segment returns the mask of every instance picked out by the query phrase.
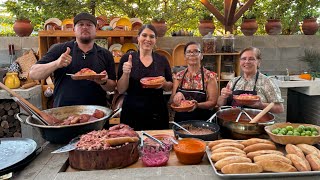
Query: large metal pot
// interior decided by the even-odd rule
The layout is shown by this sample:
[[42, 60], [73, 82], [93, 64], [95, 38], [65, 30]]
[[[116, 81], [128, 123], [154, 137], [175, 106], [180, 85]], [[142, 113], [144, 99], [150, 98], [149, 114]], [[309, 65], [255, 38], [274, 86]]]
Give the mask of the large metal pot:
[[185, 138], [196, 138], [201, 139], [206, 141], [210, 141], [217, 140], [218, 138], [220, 128], [219, 125], [218, 125], [214, 123], [208, 122], [201, 120], [189, 120], [187, 121], [178, 122], [179, 125], [182, 126], [187, 125], [191, 125], [194, 127], [200, 128], [207, 129], [211, 130], [213, 133], [202, 135], [191, 135], [186, 133], [182, 133], [177, 130], [181, 130], [180, 129], [178, 126], [174, 125], [172, 127], [174, 134], [177, 139], [178, 137]]
[[21, 113], [17, 114], [17, 118], [23, 123], [39, 128], [43, 138], [52, 143], [68, 143], [72, 139], [77, 136], [95, 130], [99, 130], [103, 129], [105, 122], [122, 110], [120, 109], [113, 111], [108, 108], [100, 106], [89, 105], [85, 106], [84, 104], [79, 106], [68, 106], [49, 109], [42, 111], [52, 115], [58, 119], [63, 120], [67, 118], [68, 116], [78, 114], [93, 114], [96, 109], [103, 111], [105, 113], [105, 117], [89, 122], [71, 125], [55, 126], [50, 126], [44, 125], [37, 119], [32, 116], [28, 116], [25, 121], [20, 117]]
[[[236, 121], [237, 117], [241, 111], [241, 109], [239, 108], [228, 108], [230, 109], [225, 109], [219, 110], [216, 114], [217, 119], [219, 124], [221, 128], [221, 136], [225, 138], [244, 139], [246, 139], [252, 137], [256, 137], [260, 135], [265, 133], [264, 128], [265, 126], [274, 124], [275, 120], [275, 118], [273, 114], [269, 112], [263, 116], [262, 117], [259, 121], [259, 123], [249, 123], [250, 119], [243, 113], [240, 117], [239, 121], [237, 123]], [[246, 109], [242, 109], [253, 118], [254, 117], [260, 112], [263, 110], [255, 109]]]

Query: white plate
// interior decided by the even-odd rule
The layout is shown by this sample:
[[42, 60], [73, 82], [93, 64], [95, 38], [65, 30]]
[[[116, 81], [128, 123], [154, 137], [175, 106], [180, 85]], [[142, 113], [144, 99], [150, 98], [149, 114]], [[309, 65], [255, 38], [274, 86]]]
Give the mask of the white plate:
[[112, 52], [114, 50], [122, 51], [121, 50], [122, 45], [120, 44], [114, 44], [109, 47], [109, 51]]
[[114, 29], [115, 29], [117, 22], [120, 18], [116, 17], [118, 18], [114, 18], [110, 21], [109, 26], [110, 26]]

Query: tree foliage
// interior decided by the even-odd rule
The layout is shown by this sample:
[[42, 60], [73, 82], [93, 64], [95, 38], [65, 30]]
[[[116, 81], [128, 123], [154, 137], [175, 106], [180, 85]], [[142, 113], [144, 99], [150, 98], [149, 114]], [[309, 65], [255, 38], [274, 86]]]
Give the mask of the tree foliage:
[[[35, 26], [36, 31], [41, 29], [46, 19], [54, 17], [62, 20], [64, 19], [71, 18], [80, 12], [90, 12], [96, 16], [103, 15], [110, 17], [139, 17], [145, 23], [150, 23], [152, 19], [165, 19], [168, 26], [168, 34], [182, 29], [195, 32], [194, 34], [199, 35], [198, 29], [199, 19], [205, 14], [210, 14], [209, 10], [204, 7], [199, 0], [58, 0], [8, 0], [5, 4], [7, 11], [17, 18], [23, 16], [29, 18]], [[283, 29], [282, 34], [297, 34], [301, 33], [300, 26], [304, 17], [311, 16], [319, 18], [320, 4], [320, 0], [256, 0], [252, 8], [249, 8], [255, 10], [254, 14], [259, 24], [259, 28], [257, 34], [265, 34], [264, 27], [267, 18], [280, 18], [282, 23]], [[224, 0], [208, 0], [224, 15]], [[216, 28], [215, 34], [220, 34], [224, 32], [222, 24], [217, 21], [214, 16], [213, 20], [215, 24]], [[242, 34], [239, 30], [242, 17], [235, 24], [235, 30], [234, 34]], [[237, 8], [243, 5], [247, 0], [239, 0]]]

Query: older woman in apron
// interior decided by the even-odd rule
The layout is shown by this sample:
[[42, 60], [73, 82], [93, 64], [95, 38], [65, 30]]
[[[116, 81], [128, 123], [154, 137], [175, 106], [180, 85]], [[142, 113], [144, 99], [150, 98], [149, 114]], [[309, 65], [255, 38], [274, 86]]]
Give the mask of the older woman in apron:
[[278, 86], [269, 78], [263, 74], [258, 71], [261, 63], [261, 54], [260, 50], [254, 47], [249, 47], [240, 52], [240, 65], [243, 75], [235, 78], [229, 81], [226, 87], [221, 89], [221, 94], [218, 99], [218, 105], [221, 106], [228, 105], [233, 106], [237, 106], [233, 99], [233, 95], [248, 94], [257, 95], [260, 97], [260, 101], [248, 107], [258, 109], [263, 109], [270, 104], [269, 103], [273, 102], [276, 104], [271, 108], [270, 112], [275, 113], [280, 113], [284, 111], [284, 108], [282, 103], [281, 92]]
[[218, 88], [215, 73], [208, 70], [201, 66], [201, 61], [203, 57], [201, 53], [201, 49], [200, 44], [194, 42], [190, 42], [186, 44], [184, 49], [185, 59], [188, 65], [186, 69], [179, 72], [175, 75], [173, 83], [173, 91], [171, 96], [171, 100], [174, 104], [179, 105], [182, 100], [192, 100], [195, 104], [194, 108], [189, 112], [176, 112], [174, 120], [177, 122], [189, 120], [207, 120], [213, 114], [212, 109], [216, 106], [218, 94]]

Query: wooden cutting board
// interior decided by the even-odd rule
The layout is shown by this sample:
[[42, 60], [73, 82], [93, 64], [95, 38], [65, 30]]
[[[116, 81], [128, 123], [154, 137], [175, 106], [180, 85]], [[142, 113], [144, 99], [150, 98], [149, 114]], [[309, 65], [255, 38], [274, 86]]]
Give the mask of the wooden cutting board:
[[[172, 150], [170, 154], [169, 161], [168, 160], [167, 166], [185, 166], [185, 165], [179, 162], [176, 156], [174, 151]], [[144, 131], [151, 135], [162, 134], [167, 134], [173, 136], [174, 134], [172, 130], [152, 130], [148, 131]], [[142, 161], [139, 159], [137, 162], [125, 168], [142, 168], [146, 166], [143, 166]], [[206, 155], [205, 155], [202, 162], [198, 165], [210, 165], [209, 161]], [[81, 171], [76, 169], [75, 169], [68, 165], [66, 172], [74, 172]], [[138, 132], [139, 134], [141, 133], [139, 132]]]

